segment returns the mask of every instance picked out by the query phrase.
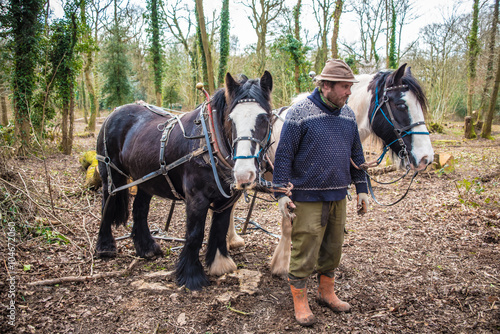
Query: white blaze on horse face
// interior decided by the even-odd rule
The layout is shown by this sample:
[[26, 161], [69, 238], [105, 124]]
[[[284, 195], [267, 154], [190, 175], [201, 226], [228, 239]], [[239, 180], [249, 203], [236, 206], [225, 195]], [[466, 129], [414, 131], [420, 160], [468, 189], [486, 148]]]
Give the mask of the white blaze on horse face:
[[[267, 114], [264, 109], [263, 110], [257, 102], [246, 102], [239, 104], [234, 108], [229, 117], [233, 122], [236, 132], [236, 137], [253, 137], [255, 132], [256, 122], [259, 115], [263, 114]], [[257, 170], [254, 158], [247, 158], [243, 159], [236, 159], [233, 172], [237, 189], [247, 188], [253, 184], [259, 171]], [[247, 140], [239, 140], [235, 146], [234, 156], [239, 157], [245, 157], [254, 156], [260, 149], [260, 145], [256, 143], [256, 149], [254, 153], [251, 149], [253, 141]]]
[[[434, 153], [429, 135], [421, 134], [412, 134], [412, 146], [410, 154], [412, 154], [416, 162], [417, 166], [412, 165], [413, 168], [417, 170], [422, 170], [432, 163], [434, 158]], [[421, 121], [424, 121], [424, 117], [422, 108], [415, 95], [409, 91], [402, 94], [402, 99], [406, 101], [408, 109], [411, 124]], [[415, 132], [423, 132], [428, 133], [427, 127], [424, 124], [413, 127], [410, 131]]]

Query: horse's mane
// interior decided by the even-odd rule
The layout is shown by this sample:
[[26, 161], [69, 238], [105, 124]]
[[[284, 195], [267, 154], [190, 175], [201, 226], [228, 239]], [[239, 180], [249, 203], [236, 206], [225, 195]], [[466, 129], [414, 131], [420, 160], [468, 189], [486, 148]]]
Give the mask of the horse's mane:
[[[428, 107], [428, 102], [422, 88], [417, 80], [412, 75], [405, 71], [405, 75], [402, 78], [402, 83], [408, 86], [409, 91], [416, 95], [417, 100], [422, 107], [424, 115], [428, 114], [427, 113]], [[377, 86], [378, 88], [379, 99], [381, 97], [387, 80], [387, 86], [389, 87], [394, 84], [392, 76], [389, 76], [394, 72], [388, 71], [381, 71], [376, 74], [371, 82], [368, 87], [368, 89], [373, 91], [373, 100], [375, 97], [375, 90]]]

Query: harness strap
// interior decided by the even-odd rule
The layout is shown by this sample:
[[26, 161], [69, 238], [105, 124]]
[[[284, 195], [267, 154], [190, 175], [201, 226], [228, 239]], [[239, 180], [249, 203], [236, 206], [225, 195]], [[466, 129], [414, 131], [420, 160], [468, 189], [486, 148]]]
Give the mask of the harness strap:
[[223, 196], [227, 198], [231, 198], [233, 196], [228, 195], [223, 189], [218, 176], [217, 167], [214, 158], [213, 152], [211, 147], [209, 135], [204, 114], [204, 107], [200, 118], [202, 125], [203, 130], [207, 146], [207, 150], [209, 154], [210, 161], [215, 180], [218, 188], [220, 192]]
[[[138, 185], [156, 177], [163, 174], [165, 171], [167, 172], [174, 168], [179, 166], [195, 157], [203, 154], [207, 152], [206, 148], [199, 148], [199, 149], [177, 160], [166, 166], [148, 174], [139, 179], [115, 189], [109, 194], [113, 194], [119, 191]], [[172, 188], [172, 193], [176, 190]]]
[[160, 165], [160, 169], [166, 180], [167, 181], [172, 192], [177, 199], [183, 200], [184, 198], [176, 191], [174, 186], [168, 174], [168, 170], [166, 169], [165, 160], [165, 148], [168, 142], [169, 137], [171, 132], [176, 124], [182, 124], [177, 117], [173, 117], [166, 122], [163, 131], [161, 139], [160, 154], [159, 159]]
[[284, 124], [285, 120], [281, 115], [281, 113], [289, 108], [288, 106], [284, 106], [279, 109], [274, 109], [272, 112], [272, 114], [276, 117], [272, 123], [274, 126], [274, 122], [278, 119], [282, 121]]
[[[115, 170], [125, 177], [130, 178], [130, 176], [121, 171], [114, 163], [110, 161], [109, 157], [101, 156], [103, 155], [96, 154], [96, 158], [99, 162], [103, 162], [108, 168], [108, 165]], [[109, 175], [109, 170], [108, 173]]]

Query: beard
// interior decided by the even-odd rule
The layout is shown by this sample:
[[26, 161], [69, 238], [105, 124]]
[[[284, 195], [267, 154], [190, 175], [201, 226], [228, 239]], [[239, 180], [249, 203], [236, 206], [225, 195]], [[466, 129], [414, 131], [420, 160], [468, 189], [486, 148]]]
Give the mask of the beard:
[[348, 97], [344, 96], [340, 96], [336, 94], [333, 92], [329, 92], [325, 97], [339, 108], [341, 108], [347, 103]]

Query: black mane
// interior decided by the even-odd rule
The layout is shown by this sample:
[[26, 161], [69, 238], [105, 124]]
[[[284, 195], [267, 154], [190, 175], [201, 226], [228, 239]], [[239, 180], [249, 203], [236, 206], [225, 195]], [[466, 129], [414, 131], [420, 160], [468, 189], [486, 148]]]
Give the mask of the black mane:
[[[386, 71], [379, 71], [372, 80], [367, 88], [373, 92], [372, 105], [374, 105], [375, 93], [376, 88], [378, 88], [378, 92], [379, 102], [383, 95], [384, 86], [391, 87], [394, 83], [392, 79], [394, 78], [390, 75], [394, 72]], [[402, 78], [402, 83], [408, 86], [408, 90], [414, 93], [419, 103], [422, 107], [424, 115], [426, 115], [428, 107], [428, 102], [426, 97], [418, 81], [411, 75], [405, 74]]]

